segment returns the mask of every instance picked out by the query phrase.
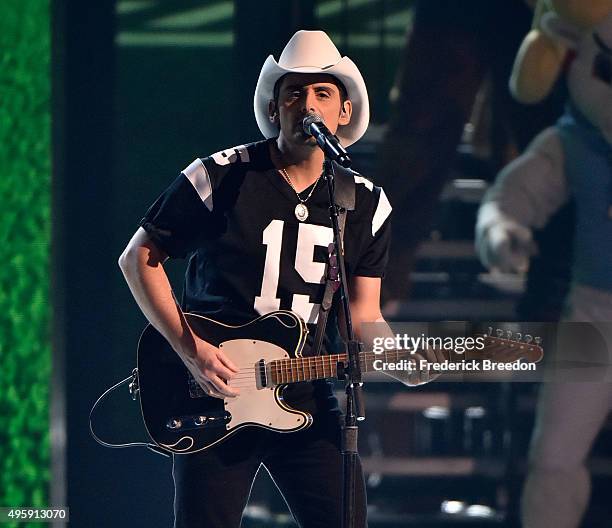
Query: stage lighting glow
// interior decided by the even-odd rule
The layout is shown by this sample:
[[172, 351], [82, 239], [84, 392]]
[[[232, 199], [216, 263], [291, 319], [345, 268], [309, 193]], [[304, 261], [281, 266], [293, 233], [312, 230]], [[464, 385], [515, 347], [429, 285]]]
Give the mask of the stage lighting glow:
[[466, 408], [465, 412], [465, 416], [468, 418], [472, 418], [477, 419], [482, 418], [486, 415], [486, 411], [483, 407], [477, 406], [473, 406], [475, 407], [470, 407]]
[[430, 406], [423, 411], [424, 416], [429, 419], [439, 420], [448, 419], [449, 415], [450, 415], [450, 411], [448, 407], [438, 406]]
[[466, 506], [465, 502], [461, 501], [453, 500], [444, 500], [441, 505], [441, 512], [447, 514], [457, 514], [461, 513], [465, 510]]
[[472, 517], [489, 518], [494, 517], [495, 513], [493, 509], [485, 505], [481, 505], [476, 504], [468, 506], [465, 512], [466, 515]]

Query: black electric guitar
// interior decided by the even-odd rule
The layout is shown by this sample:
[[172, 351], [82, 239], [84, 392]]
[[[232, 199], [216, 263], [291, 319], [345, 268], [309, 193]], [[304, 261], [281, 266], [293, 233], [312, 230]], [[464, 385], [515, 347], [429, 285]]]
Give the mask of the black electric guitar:
[[[240, 370], [228, 384], [241, 390], [238, 397], [221, 399], [208, 396], [195, 381], [177, 354], [155, 328], [148, 324], [141, 336], [138, 347], [138, 366], [133, 385], [139, 392], [141, 408], [146, 428], [153, 441], [163, 449], [180, 454], [192, 453], [215, 445], [243, 427], [257, 426], [280, 432], [294, 432], [308, 427], [312, 422], [312, 415], [290, 407], [282, 399], [283, 388], [290, 383], [337, 377], [347, 359], [347, 354], [324, 355], [313, 357], [301, 357], [308, 331], [305, 322], [293, 312], [281, 310], [269, 313], [241, 326], [229, 326], [206, 317], [194, 314], [185, 314], [189, 325], [199, 337], [220, 348]], [[544, 355], [540, 345], [485, 335], [485, 346], [482, 357], [501, 357], [500, 361], [513, 361], [520, 359], [536, 362]], [[370, 352], [359, 353], [362, 372], [374, 371], [373, 360], [398, 361], [411, 358], [410, 350], [386, 351], [383, 355]]]

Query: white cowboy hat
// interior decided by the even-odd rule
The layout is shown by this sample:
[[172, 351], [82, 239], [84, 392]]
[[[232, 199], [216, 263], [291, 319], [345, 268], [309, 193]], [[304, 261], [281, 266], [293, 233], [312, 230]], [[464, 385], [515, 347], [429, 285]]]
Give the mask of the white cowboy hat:
[[336, 134], [344, 146], [350, 145], [362, 137], [369, 125], [369, 104], [366, 86], [362, 76], [354, 62], [346, 56], [342, 57], [330, 38], [322, 31], [310, 31], [300, 30], [294, 34], [285, 47], [277, 63], [272, 55], [268, 56], [262, 67], [254, 95], [254, 110], [257, 123], [264, 137], [269, 138], [278, 136], [278, 126], [269, 120], [268, 107], [270, 101], [274, 99], [273, 92], [276, 82], [284, 75], [290, 73], [323, 73], [331, 75], [338, 79], [345, 87], [348, 99], [352, 102], [352, 116], [349, 124], [339, 127]]

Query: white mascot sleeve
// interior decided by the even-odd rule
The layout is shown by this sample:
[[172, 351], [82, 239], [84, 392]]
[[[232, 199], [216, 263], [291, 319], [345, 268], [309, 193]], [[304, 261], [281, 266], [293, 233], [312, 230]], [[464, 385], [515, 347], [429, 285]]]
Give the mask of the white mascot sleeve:
[[536, 137], [523, 154], [503, 169], [494, 184], [487, 192], [479, 209], [476, 230], [476, 248], [481, 261], [486, 267], [504, 272], [523, 272], [527, 269], [530, 255], [535, 251], [531, 227], [541, 228], [568, 198], [568, 191], [566, 179], [564, 175], [562, 143], [555, 128], [551, 127], [545, 130]]

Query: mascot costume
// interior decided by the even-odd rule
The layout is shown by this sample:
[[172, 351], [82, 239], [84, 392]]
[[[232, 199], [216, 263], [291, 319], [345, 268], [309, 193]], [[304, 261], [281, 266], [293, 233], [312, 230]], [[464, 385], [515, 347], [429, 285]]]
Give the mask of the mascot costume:
[[[537, 102], [546, 96], [562, 71], [566, 74], [568, 97], [565, 113], [556, 124], [540, 133], [521, 156], [504, 168], [485, 197], [479, 211], [476, 232], [477, 249], [483, 265], [505, 272], [523, 272], [528, 268], [529, 258], [536, 250], [531, 230], [543, 227], [552, 215], [571, 197], [576, 205], [576, 224], [574, 238], [571, 291], [567, 299], [565, 320], [598, 323], [607, 340], [608, 354], [612, 343], [609, 328], [612, 323], [612, 0], [549, 0], [538, 3], [534, 26], [519, 50], [510, 84], [516, 98], [523, 102]], [[612, 383], [608, 361], [599, 381], [555, 382], [542, 384], [530, 450], [528, 474], [523, 492], [521, 513], [523, 528], [578, 528], [590, 496], [590, 479], [585, 462], [594, 440], [612, 406]]]

